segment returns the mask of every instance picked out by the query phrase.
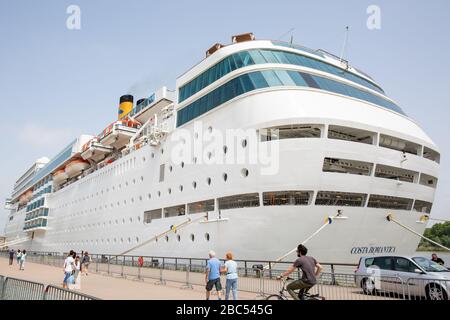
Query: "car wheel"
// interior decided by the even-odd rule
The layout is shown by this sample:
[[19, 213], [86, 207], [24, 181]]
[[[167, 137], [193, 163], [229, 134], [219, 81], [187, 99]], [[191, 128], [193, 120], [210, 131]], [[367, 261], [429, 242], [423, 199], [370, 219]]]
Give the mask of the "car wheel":
[[426, 296], [428, 300], [447, 300], [447, 294], [440, 285], [436, 284], [430, 284], [426, 289]]
[[375, 285], [374, 281], [368, 278], [364, 278], [362, 281], [362, 285], [361, 286], [363, 290], [363, 293], [367, 295], [374, 295], [375, 293]]

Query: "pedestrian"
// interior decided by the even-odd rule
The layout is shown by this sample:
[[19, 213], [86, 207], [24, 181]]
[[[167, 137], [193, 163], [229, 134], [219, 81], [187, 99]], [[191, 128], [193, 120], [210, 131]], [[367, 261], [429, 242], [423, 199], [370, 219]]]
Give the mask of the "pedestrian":
[[26, 250], [22, 250], [24, 251], [21, 253], [19, 265], [19, 270], [24, 270], [24, 266], [26, 257]]
[[432, 261], [441, 265], [444, 266], [444, 261], [440, 258], [438, 257], [436, 253], [433, 253], [432, 255], [432, 259], [431, 259]]
[[218, 300], [221, 300], [221, 292], [222, 288], [220, 280], [220, 274], [221, 264], [219, 260], [215, 256], [215, 252], [210, 250], [209, 255], [209, 259], [207, 263], [206, 270], [205, 280], [206, 284], [206, 300], [209, 300], [211, 291], [215, 285], [218, 297]]
[[80, 257], [78, 256], [76, 256], [74, 262], [74, 267], [72, 273], [72, 274], [74, 281], [73, 283], [68, 285], [70, 289], [80, 289], [81, 275], [81, 271], [80, 273], [81, 268], [81, 264]]
[[233, 299], [233, 300], [237, 300], [237, 293], [238, 279], [237, 264], [233, 259], [232, 253], [228, 252], [226, 255], [226, 261], [224, 266], [222, 270], [226, 275], [226, 289], [225, 300], [229, 300], [230, 289], [232, 291]]
[[20, 262], [21, 250], [19, 249], [16, 254], [17, 265], [18, 264], [19, 266]]
[[68, 288], [69, 279], [71, 276], [74, 269], [74, 262], [73, 255], [73, 251], [71, 250], [64, 262], [63, 271], [65, 275], [63, 282], [63, 288]]
[[89, 265], [91, 261], [91, 256], [90, 258], [88, 251], [84, 252], [84, 255], [82, 259], [82, 267], [84, 271], [86, 276], [88, 275], [89, 269]]
[[14, 256], [15, 252], [14, 249], [10, 249], [9, 252], [9, 265], [12, 265], [13, 264]]

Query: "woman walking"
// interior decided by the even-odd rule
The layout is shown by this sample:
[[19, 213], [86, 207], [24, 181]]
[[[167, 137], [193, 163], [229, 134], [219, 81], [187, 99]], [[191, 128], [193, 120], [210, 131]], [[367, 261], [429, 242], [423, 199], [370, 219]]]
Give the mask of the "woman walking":
[[237, 280], [238, 282], [237, 264], [233, 259], [232, 253], [229, 251], [226, 255], [226, 261], [223, 270], [222, 268], [222, 272], [226, 273], [226, 289], [225, 300], [229, 300], [230, 289], [232, 291], [233, 299], [233, 300], [237, 300], [237, 284], [238, 286]]
[[74, 263], [74, 267], [75, 267], [72, 273], [72, 274], [74, 281], [73, 285], [69, 285], [69, 288], [72, 289], [80, 289], [81, 275], [81, 271], [80, 273], [81, 268], [81, 264], [80, 257], [76, 255]]
[[23, 250], [23, 251], [20, 256], [19, 266], [20, 266], [19, 270], [24, 270], [24, 266], [26, 257], [26, 250]]

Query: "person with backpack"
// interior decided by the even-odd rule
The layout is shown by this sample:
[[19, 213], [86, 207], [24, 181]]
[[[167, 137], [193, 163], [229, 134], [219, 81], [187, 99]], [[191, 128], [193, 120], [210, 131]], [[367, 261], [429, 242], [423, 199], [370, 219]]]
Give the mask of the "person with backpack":
[[89, 270], [89, 265], [91, 261], [91, 257], [89, 255], [87, 251], [85, 253], [84, 251], [84, 256], [82, 258], [82, 267], [85, 274], [87, 277]]
[[14, 249], [10, 249], [8, 253], [9, 255], [9, 265], [12, 265], [13, 264], [14, 256], [15, 252]]

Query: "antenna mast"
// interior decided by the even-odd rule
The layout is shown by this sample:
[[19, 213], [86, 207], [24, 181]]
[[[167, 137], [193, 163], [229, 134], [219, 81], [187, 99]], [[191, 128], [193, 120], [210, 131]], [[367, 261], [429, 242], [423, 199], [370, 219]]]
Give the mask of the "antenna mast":
[[348, 40], [349, 27], [347, 26], [346, 25], [345, 37], [344, 42], [341, 53], [340, 58], [340, 62], [343, 62], [343, 59], [345, 52], [347, 46]]

